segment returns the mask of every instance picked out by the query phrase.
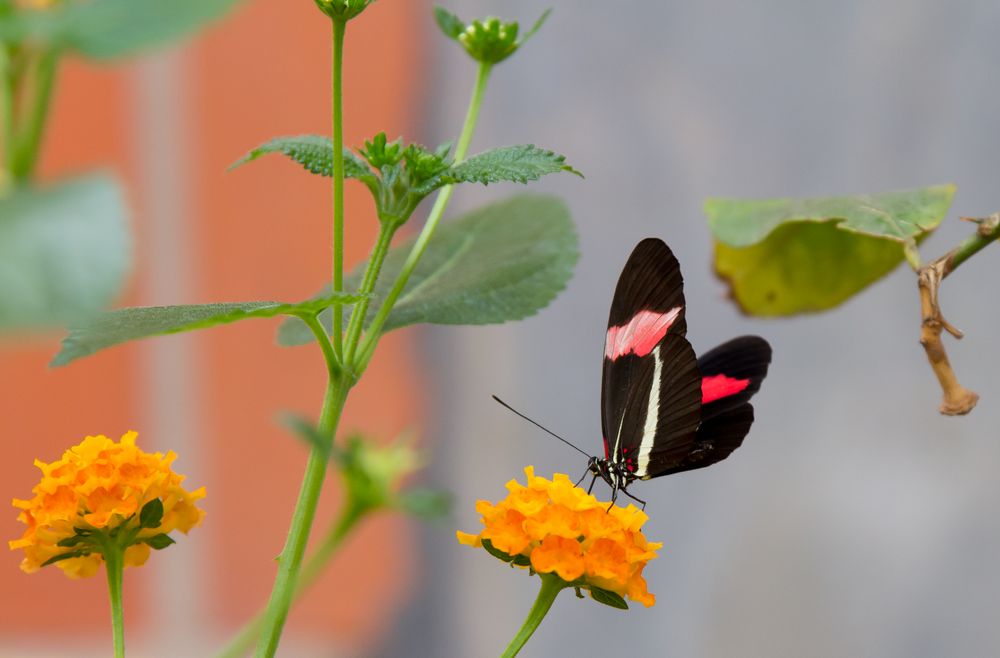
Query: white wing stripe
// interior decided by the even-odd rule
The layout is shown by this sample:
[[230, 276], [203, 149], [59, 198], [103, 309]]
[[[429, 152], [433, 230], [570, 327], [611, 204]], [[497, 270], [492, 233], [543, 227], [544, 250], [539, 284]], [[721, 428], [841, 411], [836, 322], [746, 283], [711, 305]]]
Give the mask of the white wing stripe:
[[652, 352], [654, 359], [654, 370], [650, 390], [643, 434], [637, 457], [637, 468], [635, 475], [640, 478], [646, 475], [649, 459], [656, 433], [659, 417], [659, 402], [662, 367], [662, 361], [659, 348]]

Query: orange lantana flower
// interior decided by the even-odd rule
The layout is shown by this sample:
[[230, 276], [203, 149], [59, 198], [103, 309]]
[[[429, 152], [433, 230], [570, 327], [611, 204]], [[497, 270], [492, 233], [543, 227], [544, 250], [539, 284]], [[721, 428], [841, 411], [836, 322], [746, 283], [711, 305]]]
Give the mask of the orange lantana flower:
[[127, 432], [118, 443], [104, 436], [90, 436], [64, 453], [61, 459], [51, 463], [34, 461], [43, 474], [41, 480], [33, 489], [34, 497], [28, 500], [14, 499], [13, 505], [20, 510], [19, 520], [28, 526], [21, 538], [9, 542], [10, 549], [24, 549], [21, 570], [30, 573], [49, 563], [57, 564], [70, 578], [89, 577], [98, 572], [102, 559], [100, 547], [104, 539], [119, 541], [124, 551], [124, 563], [128, 566], [141, 566], [149, 556], [150, 548], [163, 548], [173, 542], [167, 534], [177, 529], [185, 533], [201, 522], [205, 512], [194, 504], [206, 494], [203, 487], [190, 493], [181, 486], [184, 477], [171, 469], [176, 453], [145, 453], [135, 445], [137, 432]]
[[555, 574], [570, 586], [592, 591], [606, 590], [649, 606], [655, 604], [655, 597], [648, 592], [642, 572], [647, 562], [655, 557], [662, 544], [648, 542], [640, 529], [649, 517], [633, 505], [627, 507], [611, 506], [573, 484], [566, 474], [555, 474], [551, 480], [535, 476], [533, 466], [525, 469], [527, 486], [513, 480], [507, 483], [508, 497], [495, 504], [480, 499], [475, 508], [482, 515], [483, 530], [478, 534], [457, 532], [458, 540], [463, 544], [484, 548], [494, 555], [516, 566], [544, 574]]

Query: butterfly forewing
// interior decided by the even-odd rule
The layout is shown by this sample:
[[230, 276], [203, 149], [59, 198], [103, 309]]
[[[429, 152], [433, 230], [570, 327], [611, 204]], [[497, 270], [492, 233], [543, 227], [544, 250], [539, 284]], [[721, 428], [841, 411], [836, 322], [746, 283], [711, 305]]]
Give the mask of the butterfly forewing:
[[683, 283], [678, 262], [667, 245], [654, 237], [639, 243], [633, 251], [620, 276], [612, 303], [605, 343], [602, 389], [602, 427], [605, 439], [605, 457], [622, 464], [637, 477], [649, 477], [648, 464], [652, 455], [684, 455], [693, 442], [699, 419], [700, 377], [694, 352], [683, 336], [685, 331]]

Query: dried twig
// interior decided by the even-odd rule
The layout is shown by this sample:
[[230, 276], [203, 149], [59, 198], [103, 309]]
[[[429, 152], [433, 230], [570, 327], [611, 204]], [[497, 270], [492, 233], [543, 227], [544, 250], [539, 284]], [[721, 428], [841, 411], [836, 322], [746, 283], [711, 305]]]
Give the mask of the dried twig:
[[942, 388], [943, 396], [940, 412], [947, 415], [965, 415], [974, 408], [979, 398], [978, 394], [961, 386], [949, 362], [941, 337], [942, 329], [958, 339], [962, 338], [962, 332], [947, 322], [941, 313], [938, 297], [941, 282], [967, 259], [1000, 237], [1000, 213], [995, 213], [985, 219], [961, 218], [979, 224], [976, 234], [968, 238], [950, 252], [930, 263], [917, 269], [922, 321], [920, 342]]

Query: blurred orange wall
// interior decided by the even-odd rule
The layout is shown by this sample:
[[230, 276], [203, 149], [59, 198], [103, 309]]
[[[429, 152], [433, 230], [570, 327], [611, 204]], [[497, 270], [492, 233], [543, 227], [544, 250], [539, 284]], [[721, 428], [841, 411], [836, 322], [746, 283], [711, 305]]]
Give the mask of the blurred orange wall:
[[[251, 147], [275, 135], [329, 131], [329, 24], [309, 0], [254, 0], [182, 50], [169, 55], [161, 68], [145, 62], [99, 69], [70, 60], [62, 69], [43, 159], [45, 178], [96, 166], [111, 167], [126, 180], [135, 216], [136, 270], [124, 304], [194, 303], [259, 299], [296, 301], [314, 293], [330, 275], [330, 180], [316, 178], [276, 156], [227, 174], [226, 167]], [[326, 375], [316, 348], [280, 349], [274, 345], [275, 321], [250, 321], [195, 334], [176, 344], [192, 365], [180, 383], [192, 399], [175, 408], [164, 407], [153, 341], [117, 348], [59, 370], [46, 369], [57, 340], [0, 347], [0, 429], [10, 447], [0, 465], [4, 497], [27, 497], [37, 477], [32, 459], [52, 460], [87, 434], [119, 435], [132, 427], [140, 432], [140, 446], [164, 450], [196, 440], [188, 454], [181, 452], [176, 469], [193, 473], [190, 485], [208, 487], [206, 523], [190, 537], [201, 550], [190, 556], [189, 602], [206, 637], [224, 638], [266, 600], [297, 493], [307, 451], [274, 424], [276, 414], [285, 409], [317, 414]], [[430, 7], [422, 2], [382, 0], [349, 26], [346, 55], [346, 142], [353, 146], [380, 130], [414, 137], [423, 67], [422, 35], [429, 32]], [[403, 601], [413, 570], [396, 546], [408, 540], [407, 526], [400, 519], [378, 519], [346, 545], [336, 565], [291, 617], [292, 633], [329, 638], [343, 649], [360, 648], [392, 622], [392, 610]], [[108, 638], [107, 605], [102, 578], [73, 583], [49, 568], [29, 578], [18, 570], [19, 553], [3, 551], [0, 563], [0, 646], [29, 646], [30, 638], [91, 638], [98, 646]], [[411, 336], [391, 333], [349, 403], [341, 430], [360, 428], [382, 440], [418, 423], [420, 406]], [[183, 196], [184, 215], [170, 218], [186, 240], [174, 272], [190, 297], [163, 300], [163, 266], [155, 273], [148, 264], [163, 256], [151, 225], [158, 199]], [[169, 568], [170, 550], [141, 570], [126, 571], [128, 634], [155, 634], [161, 602], [153, 569]], [[150, 73], [171, 69], [183, 86], [151, 115], [168, 117], [179, 134], [181, 161], [160, 163], [148, 147], [164, 136], [150, 114], [148, 89], [159, 84]], [[348, 184], [347, 263], [364, 258], [377, 225], [366, 191]], [[154, 432], [180, 414], [196, 436], [175, 441]], [[316, 532], [324, 530], [336, 509], [337, 486], [331, 482], [321, 507]], [[22, 532], [13, 508], [0, 516], [0, 534], [11, 539]], [[150, 175], [150, 161], [177, 174], [178, 190]]]

